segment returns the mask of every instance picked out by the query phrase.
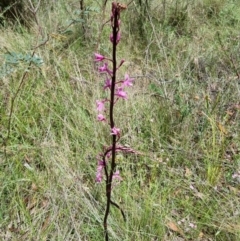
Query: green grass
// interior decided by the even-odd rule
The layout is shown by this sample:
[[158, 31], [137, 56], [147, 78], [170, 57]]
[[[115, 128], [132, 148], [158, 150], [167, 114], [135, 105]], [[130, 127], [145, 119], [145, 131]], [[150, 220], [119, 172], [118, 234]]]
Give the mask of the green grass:
[[[110, 240], [129, 241], [135, 240], [142, 241], [162, 240], [167, 241], [197, 240], [236, 241], [240, 239], [239, 202], [239, 180], [231, 176], [240, 171], [239, 100], [239, 42], [240, 2], [232, 0], [194, 1], [161, 1], [154, 0], [146, 10], [132, 3], [122, 14], [122, 40], [118, 47], [118, 58], [127, 60], [119, 73], [120, 79], [127, 71], [135, 80], [134, 87], [128, 90], [128, 101], [119, 102], [115, 111], [116, 122], [122, 131], [121, 143], [139, 151], [141, 155], [125, 154], [118, 157], [117, 162], [123, 178], [121, 184], [113, 188], [113, 199], [124, 209], [127, 219], [125, 224], [119, 211], [112, 206], [109, 221]], [[81, 21], [68, 27], [70, 19], [80, 20], [79, 3], [60, 0], [50, 6], [41, 5], [37, 16], [44, 36], [38, 36], [38, 26], [33, 22], [30, 29], [10, 24], [1, 27], [0, 48], [0, 138], [1, 142], [0, 159], [0, 240], [63, 240], [103, 240], [103, 229], [102, 225], [106, 202], [104, 184], [95, 183], [97, 156], [110, 141], [107, 128], [96, 120], [96, 101], [104, 96], [102, 89], [104, 78], [98, 74], [93, 62], [93, 56], [101, 29], [101, 24], [107, 21], [111, 3], [107, 3], [106, 17], [103, 21], [101, 6], [90, 0], [85, 3], [91, 10], [85, 20], [83, 30]], [[49, 42], [35, 50], [37, 55], [43, 60], [43, 64], [32, 64], [16, 96], [19, 85], [28, 65], [28, 61], [16, 59], [16, 63], [10, 63], [6, 56], [10, 53], [25, 56], [32, 53], [34, 47], [47, 39], [49, 33]], [[111, 56], [109, 38], [110, 28], [106, 26], [102, 31], [99, 52]], [[9, 118], [13, 97], [14, 101], [10, 128], [8, 128]], [[191, 228], [191, 223], [197, 227]]]

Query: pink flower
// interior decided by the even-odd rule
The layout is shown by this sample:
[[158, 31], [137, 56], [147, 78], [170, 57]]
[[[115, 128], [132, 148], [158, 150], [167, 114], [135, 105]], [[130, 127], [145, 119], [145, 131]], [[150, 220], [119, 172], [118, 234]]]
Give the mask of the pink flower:
[[115, 127], [114, 126], [111, 130], [111, 132], [112, 130], [111, 135], [115, 135], [120, 136], [120, 129]]
[[103, 99], [102, 101], [98, 100], [96, 101], [97, 105], [97, 110], [100, 112], [105, 110], [105, 106], [104, 105], [105, 101]]
[[117, 27], [119, 27], [121, 23], [121, 20], [118, 20], [117, 25]]
[[118, 87], [115, 95], [119, 97], [120, 98], [127, 99], [127, 95], [125, 91], [124, 92], [122, 87], [119, 87], [119, 89]]
[[111, 81], [112, 80], [108, 79], [105, 81], [104, 90], [108, 88], [111, 89]]
[[101, 182], [103, 177], [103, 172], [104, 166], [105, 166], [103, 161], [99, 160], [98, 163], [96, 177], [96, 182]]
[[113, 71], [109, 70], [108, 65], [108, 63], [103, 63], [105, 64], [101, 67], [99, 67], [99, 72], [102, 73], [106, 72], [111, 75], [113, 73], [111, 72]]
[[106, 121], [106, 118], [101, 114], [99, 114], [97, 118], [98, 118], [98, 121]]
[[113, 42], [113, 34], [111, 32], [110, 37], [110, 41]]
[[102, 180], [103, 176], [101, 172], [97, 172], [96, 177], [96, 182], [100, 183]]
[[105, 72], [106, 72], [108, 68], [108, 64], [107, 63], [103, 63], [105, 64], [101, 67], [99, 67], [99, 71], [100, 73]]
[[118, 44], [121, 38], [121, 35], [119, 31], [117, 34], [116, 44], [117, 43]]
[[113, 175], [113, 179], [121, 181], [122, 179], [120, 175], [120, 173], [118, 169]]
[[123, 82], [122, 86], [131, 86], [134, 84], [132, 83], [134, 79], [129, 77], [129, 75], [127, 74], [125, 74], [125, 78]]
[[95, 57], [94, 61], [98, 62], [103, 60], [106, 58], [104, 56], [97, 53], [93, 54], [95, 55]]
[[[117, 34], [116, 44], [118, 44], [121, 38], [121, 35], [119, 31]], [[111, 34], [110, 36], [110, 40], [113, 44], [113, 34]]]

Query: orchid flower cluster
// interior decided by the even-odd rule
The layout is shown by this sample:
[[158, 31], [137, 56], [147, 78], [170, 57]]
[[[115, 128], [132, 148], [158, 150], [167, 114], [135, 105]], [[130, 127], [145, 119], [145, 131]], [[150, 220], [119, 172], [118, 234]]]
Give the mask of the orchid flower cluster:
[[[114, 117], [114, 108], [116, 104], [120, 99], [127, 100], [128, 97], [125, 89], [132, 86], [134, 79], [125, 74], [124, 80], [117, 80], [117, 72], [124, 62], [122, 59], [118, 65], [116, 56], [117, 50], [117, 46], [121, 40], [120, 27], [120, 13], [123, 8], [117, 3], [113, 1], [112, 6], [111, 19], [110, 17], [112, 32], [109, 38], [112, 44], [112, 57], [109, 58], [98, 53], [95, 53], [95, 57], [94, 61], [102, 63], [102, 65], [98, 68], [98, 72], [105, 75], [106, 79], [103, 87], [104, 91], [109, 91], [109, 97], [96, 101], [96, 108], [98, 113], [97, 120], [110, 126], [109, 133], [112, 140], [109, 146], [104, 148], [104, 152], [99, 155], [96, 178], [96, 182], [101, 182], [105, 176], [106, 194], [107, 200], [103, 226], [105, 231], [105, 240], [108, 241], [108, 233], [107, 222], [111, 204], [120, 210], [125, 221], [125, 215], [119, 205], [112, 201], [111, 195], [113, 186], [113, 180], [118, 182], [122, 180], [119, 170], [116, 170], [116, 152], [137, 153], [132, 149], [118, 144], [121, 136], [121, 129], [115, 124]], [[110, 62], [113, 67], [108, 67]]]
[[[122, 98], [123, 99], [127, 99], [127, 94], [125, 91], [125, 87], [134, 85], [133, 84], [133, 78], [130, 78], [128, 74], [125, 74], [125, 79], [116, 83], [115, 84], [115, 96], [117, 97], [116, 101], [117, 101]], [[103, 99], [105, 100], [98, 100], [96, 101], [98, 114], [98, 120], [101, 121], [106, 121], [106, 119], [104, 115], [102, 114], [106, 111], [105, 107], [105, 103], [109, 101], [108, 99]], [[112, 72], [107, 66], [108, 66], [107, 63], [104, 63], [104, 66], [101, 67], [97, 70], [101, 73], [107, 73], [110, 77]], [[104, 87], [104, 91], [105, 90], [109, 89], [111, 92], [111, 79], [107, 76]], [[112, 129], [111, 135], [112, 134], [114, 134], [118, 136], [120, 135], [120, 129], [114, 126]], [[103, 60], [99, 60], [100, 56], [104, 59], [105, 59], [105, 57], [99, 54], [95, 54], [95, 61], [101, 61]], [[125, 61], [123, 60], [120, 62], [122, 63]], [[119, 86], [116, 88], [117, 83]], [[115, 101], [114, 105], [116, 103]]]
[[[103, 122], [107, 122], [106, 111], [105, 104], [110, 102], [110, 108], [114, 106], [119, 99], [123, 99], [125, 100], [128, 98], [125, 89], [127, 87], [133, 86], [134, 79], [130, 77], [126, 73], [124, 79], [116, 82], [116, 74], [117, 70], [121, 67], [125, 60], [121, 60], [117, 68], [116, 67], [116, 61], [113, 55], [113, 60], [98, 53], [94, 53], [95, 57], [94, 62], [103, 62], [102, 66], [98, 68], [98, 72], [106, 75], [106, 79], [103, 87], [104, 91], [110, 91], [110, 99], [97, 100], [96, 103], [98, 115], [97, 117], [98, 121]], [[110, 40], [115, 48], [120, 41], [121, 37], [119, 30], [120, 26], [120, 19], [119, 21], [120, 13], [120, 9], [119, 11], [116, 5], [114, 9], [114, 2], [112, 11], [111, 20], [112, 28], [116, 27], [116, 34], [112, 33], [110, 35]], [[106, 166], [106, 159], [111, 157], [111, 150], [104, 155], [99, 157], [96, 178], [96, 182], [101, 182], [103, 178], [104, 170]], [[112, 112], [110, 109], [110, 120], [109, 124], [111, 128], [110, 135], [117, 136], [116, 143], [120, 137], [120, 128], [114, 125], [113, 116], [111, 117]], [[119, 171], [115, 171], [113, 174], [113, 179], [122, 180], [119, 174]], [[117, 15], [117, 23], [114, 27], [114, 16]], [[113, 62], [113, 68], [109, 68], [108, 63]], [[122, 151], [126, 151], [123, 147]], [[121, 148], [117, 150], [121, 151]], [[114, 67], [115, 63], [115, 69]]]
[[[132, 86], [134, 78], [130, 78], [128, 74], [125, 74], [125, 79], [115, 83], [114, 94], [114, 106], [118, 100], [121, 99], [127, 100], [127, 94], [125, 90], [125, 87]], [[103, 122], [107, 122], [106, 111], [106, 109], [105, 104], [112, 100], [108, 99], [104, 99], [102, 100], [97, 100], [96, 103], [98, 115], [97, 117], [98, 121]], [[97, 70], [101, 73], [107, 73], [105, 83], [103, 88], [105, 91], [110, 90], [111, 93], [112, 82], [111, 78], [112, 76], [112, 72], [108, 67], [107, 63], [103, 63], [105, 64]], [[98, 160], [98, 165], [97, 169], [96, 180], [97, 182], [101, 182], [103, 178], [103, 173], [106, 162], [101, 160]], [[111, 127], [110, 135], [114, 135], [118, 137], [117, 142], [120, 138], [120, 128], [116, 127], [115, 124], [112, 128], [110, 123], [108, 123]], [[95, 61], [101, 61], [104, 59], [108, 59], [103, 56], [98, 54], [95, 54]], [[119, 171], [116, 171], [113, 175], [113, 179], [116, 179], [121, 180], [121, 178], [119, 175]], [[106, 158], [110, 158], [110, 153], [106, 154]], [[123, 147], [121, 151], [126, 151]], [[122, 59], [121, 63], [125, 62]], [[100, 58], [101, 60], [98, 59]]]

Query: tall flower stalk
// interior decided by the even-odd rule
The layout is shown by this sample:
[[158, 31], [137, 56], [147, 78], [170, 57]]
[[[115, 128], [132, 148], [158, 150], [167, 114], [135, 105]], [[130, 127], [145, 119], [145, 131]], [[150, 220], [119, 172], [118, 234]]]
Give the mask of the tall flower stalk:
[[[104, 86], [104, 91], [110, 91], [110, 98], [105, 99], [96, 101], [98, 114], [98, 120], [103, 123], [107, 124], [110, 128], [109, 135], [111, 135], [111, 146], [105, 147], [103, 153], [99, 155], [98, 160], [96, 179], [97, 182], [101, 182], [105, 177], [106, 197], [106, 207], [103, 224], [104, 228], [105, 236], [105, 241], [109, 241], [108, 230], [108, 218], [110, 211], [110, 206], [113, 205], [120, 210], [125, 221], [125, 216], [123, 210], [119, 206], [119, 205], [112, 201], [111, 196], [114, 182], [120, 182], [122, 179], [119, 170], [116, 170], [116, 153], [119, 152], [136, 153], [133, 149], [124, 147], [124, 146], [118, 144], [121, 136], [121, 130], [115, 125], [114, 114], [114, 108], [118, 100], [122, 99], [127, 100], [127, 93], [125, 92], [125, 88], [133, 85], [133, 78], [130, 78], [128, 74], [125, 74], [124, 80], [117, 80], [117, 72], [124, 62], [122, 59], [118, 65], [117, 60], [117, 47], [119, 42], [121, 38], [120, 29], [120, 13], [123, 8], [118, 3], [112, 2], [111, 20], [110, 18], [112, 31], [110, 35], [110, 40], [112, 43], [112, 56], [113, 57], [109, 58], [95, 52], [95, 62], [103, 62], [102, 66], [98, 68], [99, 73], [102, 73], [106, 75], [106, 78]], [[108, 63], [112, 63], [112, 68], [109, 68]], [[106, 112], [109, 107], [109, 113]], [[105, 106], [108, 105], [108, 108]]]

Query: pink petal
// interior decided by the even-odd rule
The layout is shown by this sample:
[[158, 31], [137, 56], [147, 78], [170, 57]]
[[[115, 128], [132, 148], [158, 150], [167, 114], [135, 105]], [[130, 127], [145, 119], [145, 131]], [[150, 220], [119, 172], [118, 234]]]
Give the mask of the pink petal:
[[[121, 36], [120, 32], [117, 33], [116, 44], [118, 44], [121, 38]], [[110, 36], [110, 40], [113, 44], [113, 34], [111, 34]]]
[[105, 110], [105, 106], [104, 105], [105, 101], [96, 100], [98, 101], [96, 101], [97, 105], [97, 110], [100, 111], [100, 112]]
[[108, 88], [111, 89], [111, 81], [112, 80], [108, 79], [105, 81], [104, 90]]
[[113, 179], [115, 179], [121, 181], [122, 179], [120, 175], [120, 173], [118, 169], [113, 175]]
[[116, 94], [114, 94], [120, 98], [127, 99], [127, 95], [125, 91], [122, 91], [124, 90], [120, 87], [119, 89], [118, 87]]
[[100, 69], [98, 69], [100, 73], [105, 73], [106, 72], [111, 75], [112, 73], [112, 72], [108, 67], [108, 63], [103, 63], [105, 64], [101, 67], [98, 68]]
[[127, 74], [125, 74], [125, 78], [123, 82], [123, 86], [131, 86], [134, 84], [132, 83], [134, 79], [129, 77], [129, 75]]
[[97, 53], [93, 54], [95, 55], [95, 60], [96, 62], [104, 60], [106, 58], [104, 56]]
[[99, 114], [97, 118], [98, 118], [99, 121], [105, 121], [106, 120], [104, 116], [101, 114]]
[[115, 135], [119, 136], [120, 134], [120, 129], [115, 127], [114, 127], [110, 130], [112, 130], [111, 135]]

